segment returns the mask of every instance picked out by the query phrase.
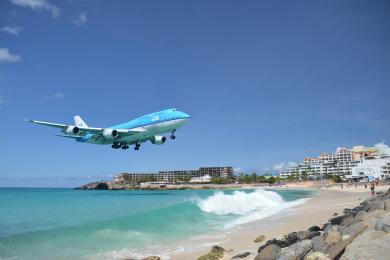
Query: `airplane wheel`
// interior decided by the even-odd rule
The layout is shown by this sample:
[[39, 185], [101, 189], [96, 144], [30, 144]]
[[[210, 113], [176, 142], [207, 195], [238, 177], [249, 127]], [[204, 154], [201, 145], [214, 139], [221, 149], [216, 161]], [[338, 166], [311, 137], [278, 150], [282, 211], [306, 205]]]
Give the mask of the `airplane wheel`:
[[175, 139], [177, 137], [175, 135], [171, 135], [170, 138], [171, 139]]
[[136, 146], [135, 148], [134, 146], [134, 150], [139, 150], [139, 147]]

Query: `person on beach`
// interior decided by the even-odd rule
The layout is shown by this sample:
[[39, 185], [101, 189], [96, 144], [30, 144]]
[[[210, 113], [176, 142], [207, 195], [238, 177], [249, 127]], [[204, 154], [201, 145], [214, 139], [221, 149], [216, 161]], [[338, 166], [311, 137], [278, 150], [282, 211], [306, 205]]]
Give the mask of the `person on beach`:
[[373, 180], [371, 183], [370, 189], [371, 191], [371, 197], [375, 197], [375, 184]]
[[343, 191], [343, 183], [341, 183], [341, 188]]

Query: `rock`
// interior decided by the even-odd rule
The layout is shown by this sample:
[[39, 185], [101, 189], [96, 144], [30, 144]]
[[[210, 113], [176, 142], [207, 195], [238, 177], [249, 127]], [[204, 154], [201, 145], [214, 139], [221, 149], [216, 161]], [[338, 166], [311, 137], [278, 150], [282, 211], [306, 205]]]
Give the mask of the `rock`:
[[321, 227], [321, 231], [324, 231], [330, 224], [331, 223], [326, 223]]
[[338, 225], [329, 225], [324, 231], [324, 236], [327, 236], [327, 234], [334, 231], [337, 232], [340, 230], [340, 226]]
[[320, 227], [316, 226], [312, 226], [307, 230], [311, 232], [314, 231], [319, 231], [322, 229]]
[[312, 239], [313, 247], [313, 251], [324, 252], [322, 253], [326, 252], [327, 249], [329, 245], [325, 243], [323, 237], [317, 236]]
[[390, 235], [385, 235], [386, 233], [382, 231], [372, 230], [368, 230], [359, 236], [350, 244], [346, 248], [344, 254], [339, 258], [343, 260], [378, 259], [386, 259], [386, 256], [390, 255]]
[[255, 243], [259, 243], [263, 241], [265, 238], [265, 236], [263, 235], [261, 235], [257, 237], [254, 241]]
[[245, 252], [240, 254], [239, 254], [232, 257], [232, 259], [244, 258], [252, 254], [249, 252]]
[[313, 249], [313, 245], [311, 240], [302, 240], [288, 247], [282, 249], [278, 257], [277, 256], [277, 260], [299, 260], [303, 258], [309, 252]]
[[352, 223], [353, 221], [354, 223], [354, 217], [352, 216], [347, 216], [347, 217], [343, 219], [340, 225], [347, 226], [347, 225], [351, 225]]
[[386, 224], [383, 224], [381, 230], [385, 232], [390, 232], [390, 225]]
[[213, 246], [211, 250], [211, 253], [217, 254], [223, 256], [223, 255], [226, 250], [223, 248], [219, 246]]
[[347, 216], [343, 215], [340, 215], [342, 216], [339, 216], [329, 219], [329, 221], [331, 224], [332, 225], [337, 225], [341, 224], [342, 220]]
[[336, 231], [333, 231], [328, 233], [325, 239], [325, 242], [330, 245], [338, 243], [342, 241], [342, 238], [340, 233]]
[[350, 237], [355, 235], [362, 231], [367, 225], [365, 222], [361, 221], [361, 222], [356, 223], [352, 225], [344, 227], [341, 231], [342, 235], [348, 235]]
[[219, 246], [213, 246], [210, 252], [205, 255], [202, 256], [197, 259], [199, 260], [217, 260], [223, 257], [226, 250], [223, 248]]
[[256, 260], [275, 260], [280, 253], [281, 252], [281, 248], [274, 244], [270, 244], [261, 250], [258, 255], [253, 259]]
[[386, 199], [384, 202], [384, 210], [386, 211], [390, 211], [390, 199]]
[[298, 241], [299, 239], [297, 233], [298, 232], [291, 232], [293, 233], [289, 233], [286, 238], [286, 241], [287, 239], [289, 245], [290, 245]]
[[375, 226], [375, 230], [382, 231], [382, 226], [385, 225], [390, 225], [390, 215], [386, 214], [387, 215], [384, 215], [376, 221]]
[[329, 256], [321, 252], [312, 252], [308, 254], [307, 254], [304, 259], [305, 260], [330, 260]]
[[347, 214], [352, 210], [348, 208], [344, 208], [343, 213], [343, 214]]
[[337, 216], [339, 214], [337, 213], [333, 213], [333, 216]]
[[143, 259], [144, 260], [158, 260], [162, 259], [158, 256], [150, 256]]

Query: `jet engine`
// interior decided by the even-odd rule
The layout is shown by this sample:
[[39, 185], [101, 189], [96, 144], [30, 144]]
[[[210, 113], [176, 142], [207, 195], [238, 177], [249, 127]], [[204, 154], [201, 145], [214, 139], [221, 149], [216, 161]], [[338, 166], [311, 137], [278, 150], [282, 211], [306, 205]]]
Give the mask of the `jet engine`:
[[73, 135], [77, 135], [80, 131], [80, 129], [78, 127], [74, 126], [67, 126], [66, 130], [65, 128], [65, 133], [68, 134]]
[[166, 140], [166, 137], [162, 136], [154, 136], [152, 140], [151, 141], [153, 144], [160, 145], [164, 144]]
[[102, 134], [105, 138], [110, 139], [114, 139], [118, 137], [119, 135], [118, 131], [114, 129], [104, 129]]

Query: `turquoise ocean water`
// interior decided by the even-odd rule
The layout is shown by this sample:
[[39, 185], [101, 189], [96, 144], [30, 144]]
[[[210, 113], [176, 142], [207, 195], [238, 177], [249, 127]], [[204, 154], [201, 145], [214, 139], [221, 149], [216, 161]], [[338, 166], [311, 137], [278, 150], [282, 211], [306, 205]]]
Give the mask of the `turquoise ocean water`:
[[267, 191], [262, 189], [252, 190], [228, 190], [224, 191], [206, 190], [195, 191], [191, 190], [175, 191], [86, 191], [67, 189], [53, 189], [3, 188], [0, 192], [0, 259], [121, 259], [140, 255], [152, 247], [156, 250], [197, 236], [204, 236], [213, 232], [232, 229], [246, 223], [263, 218], [300, 203], [306, 198], [313, 196], [313, 192], [302, 190]]

